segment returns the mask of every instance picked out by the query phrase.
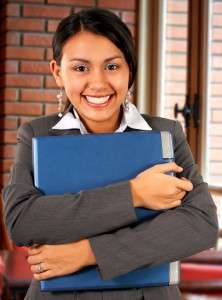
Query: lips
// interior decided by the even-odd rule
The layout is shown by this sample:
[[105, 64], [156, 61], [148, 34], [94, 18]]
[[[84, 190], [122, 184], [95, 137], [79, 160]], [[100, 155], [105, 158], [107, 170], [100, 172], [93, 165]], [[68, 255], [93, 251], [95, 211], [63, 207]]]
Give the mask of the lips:
[[106, 95], [108, 96], [102, 96], [98, 97], [92, 96], [85, 96], [87, 101], [90, 103], [95, 104], [102, 104], [106, 103], [109, 99], [111, 95]]
[[90, 107], [97, 108], [102, 108], [106, 107], [109, 103], [111, 98], [112, 98], [113, 94], [109, 94], [111, 95], [95, 96], [84, 95], [84, 98], [86, 102]]

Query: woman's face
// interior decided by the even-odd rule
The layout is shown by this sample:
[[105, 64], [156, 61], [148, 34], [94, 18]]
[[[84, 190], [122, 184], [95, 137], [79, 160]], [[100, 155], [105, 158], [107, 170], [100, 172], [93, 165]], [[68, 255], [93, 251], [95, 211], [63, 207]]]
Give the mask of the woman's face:
[[51, 63], [51, 69], [56, 80], [58, 86], [64, 88], [66, 95], [77, 111], [82, 121], [91, 132], [111, 132], [118, 128], [120, 117], [120, 108], [123, 101], [125, 100], [128, 89], [129, 77], [129, 67], [121, 50], [116, 47], [110, 40], [103, 36], [94, 34], [86, 31], [81, 31], [66, 42], [63, 48], [61, 63], [59, 67], [54, 60]]

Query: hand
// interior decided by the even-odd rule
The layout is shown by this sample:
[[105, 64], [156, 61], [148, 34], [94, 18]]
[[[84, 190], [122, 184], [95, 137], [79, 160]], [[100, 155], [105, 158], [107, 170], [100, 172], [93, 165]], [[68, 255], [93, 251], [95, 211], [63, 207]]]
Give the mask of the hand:
[[168, 175], [164, 173], [171, 172], [182, 172], [183, 169], [174, 163], [166, 163], [157, 165], [146, 170], [141, 173], [135, 178], [130, 181], [132, 195], [133, 197], [134, 207], [143, 207], [156, 210], [167, 209], [173, 208], [182, 204], [182, 200], [187, 192], [192, 190], [193, 188], [192, 182], [185, 178], [180, 179], [174, 176]]
[[[90, 242], [86, 239], [80, 241], [67, 244], [55, 245], [48, 245], [34, 246], [29, 248], [28, 253], [28, 257], [27, 261], [31, 266], [31, 270], [36, 280], [40, 280], [63, 275], [69, 274], [77, 271], [86, 266], [96, 264], [96, 260], [89, 243]], [[42, 271], [38, 269], [41, 267]], [[41, 273], [38, 272], [41, 271]]]

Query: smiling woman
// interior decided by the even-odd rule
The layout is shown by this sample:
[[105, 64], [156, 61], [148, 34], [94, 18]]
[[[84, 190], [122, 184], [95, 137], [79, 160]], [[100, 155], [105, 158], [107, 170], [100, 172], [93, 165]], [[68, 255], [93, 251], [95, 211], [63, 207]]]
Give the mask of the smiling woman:
[[[104, 290], [100, 288], [94, 291], [42, 292], [39, 281], [76, 272], [93, 265], [98, 267], [102, 280], [112, 279], [142, 267], [177, 261], [182, 258], [213, 246], [217, 240], [218, 229], [215, 206], [194, 161], [180, 124], [174, 121], [140, 114], [136, 107], [127, 100], [127, 93], [133, 82], [136, 74], [136, 62], [132, 36], [125, 24], [114, 13], [101, 9], [89, 9], [72, 14], [61, 21], [54, 36], [53, 45], [53, 59], [50, 64], [53, 75], [60, 90], [58, 99], [64, 94], [67, 102], [64, 110], [57, 114], [43, 117], [22, 125], [19, 129], [17, 151], [9, 182], [3, 191], [6, 225], [15, 244], [29, 246], [28, 262], [34, 277], [25, 299], [30, 300], [80, 299], [85, 300], [160, 300], [180, 300], [181, 296], [177, 286], [148, 287], [128, 289]], [[76, 193], [68, 192], [62, 195], [45, 195], [33, 184], [32, 145], [32, 138], [36, 136], [93, 134], [112, 132], [123, 132], [153, 129], [160, 131], [170, 131], [174, 141], [175, 163], [169, 163], [156, 165], [140, 173], [134, 178], [94, 189], [83, 190]], [[135, 210], [138, 206], [158, 211], [165, 210], [153, 219], [144, 221], [135, 225], [137, 219]], [[177, 176], [169, 176], [167, 172], [174, 172]], [[95, 154], [87, 149], [93, 160]]]
[[102, 132], [113, 132], [118, 128], [120, 116], [120, 108], [123, 101], [126, 97], [128, 91], [129, 79], [129, 67], [123, 54], [109, 39], [100, 35], [88, 31], [82, 30], [67, 41], [63, 48], [63, 54], [59, 66], [54, 59], [50, 65], [57, 84], [60, 88], [64, 88], [66, 96], [78, 112], [79, 115], [88, 131], [97, 133]]

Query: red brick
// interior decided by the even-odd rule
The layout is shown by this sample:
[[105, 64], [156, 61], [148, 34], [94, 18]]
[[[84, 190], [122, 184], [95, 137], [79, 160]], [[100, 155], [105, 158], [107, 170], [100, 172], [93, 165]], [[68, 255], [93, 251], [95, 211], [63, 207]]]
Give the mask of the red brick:
[[0, 157], [3, 158], [13, 158], [15, 154], [16, 147], [12, 145], [3, 145], [5, 146], [0, 146]]
[[94, 0], [48, 0], [47, 3], [52, 4], [70, 5], [71, 5], [75, 6], [73, 5], [89, 6], [94, 6]]
[[45, 0], [6, 0], [9, 2], [17, 2], [21, 4], [22, 3], [45, 3]]
[[23, 7], [23, 15], [26, 17], [35, 17], [42, 18], [40, 17], [47, 18], [62, 18], [67, 16], [70, 12], [70, 8], [68, 7], [62, 7], [46, 5], [26, 5], [24, 6]]
[[7, 32], [6, 37], [6, 42], [8, 46], [13, 45], [19, 45], [20, 43], [20, 33], [18, 32]]
[[52, 35], [50, 34], [36, 34], [38, 33], [33, 34], [29, 33], [25, 33], [23, 36], [23, 45], [28, 46], [43, 46], [50, 47], [52, 44]]
[[222, 124], [212, 123], [211, 122], [210, 129], [210, 134], [211, 136], [215, 136], [219, 135], [222, 136]]
[[6, 144], [16, 144], [17, 140], [17, 129], [16, 131], [10, 130], [6, 130], [1, 132], [0, 131], [0, 135], [2, 139], [1, 140]]
[[57, 96], [57, 92], [56, 90], [42, 89], [22, 89], [21, 94], [21, 100], [24, 101], [29, 101], [46, 102], [55, 102], [57, 101], [56, 94]]
[[6, 101], [4, 100], [11, 101], [16, 101], [18, 98], [18, 91], [17, 89], [5, 88], [3, 89], [1, 89], [0, 92], [0, 101]]
[[167, 11], [171, 13], [175, 13], [176, 11], [176, 13], [187, 12], [188, 10], [188, 2], [186, 1], [182, 1], [168, 0], [167, 3]]
[[173, 25], [187, 25], [188, 23], [188, 14], [186, 13], [182, 14], [181, 12], [180, 14], [174, 13], [167, 13], [166, 19], [167, 17], [166, 24]]
[[46, 84], [45, 82], [46, 88], [58, 88], [56, 84], [55, 80], [53, 76], [46, 76]]
[[222, 149], [210, 149], [209, 154], [211, 162], [212, 161], [218, 160], [217, 161], [221, 160]]
[[135, 24], [136, 20], [136, 16], [135, 12], [131, 11], [124, 11], [122, 14], [122, 18], [123, 22], [131, 24]]
[[222, 3], [220, 2], [214, 2], [213, 5], [213, 13], [219, 14], [222, 13]]
[[211, 49], [212, 55], [215, 54], [220, 54], [221, 56], [222, 50], [222, 43], [220, 42], [212, 42], [212, 46]]
[[52, 60], [53, 58], [53, 53], [52, 48], [48, 48], [46, 51], [46, 59], [48, 60]]
[[210, 174], [215, 175], [219, 174], [222, 175], [222, 163], [220, 162], [211, 162], [209, 165], [209, 170]]
[[171, 39], [173, 40], [167, 40], [166, 43], [166, 51], [169, 52], [181, 52], [185, 53], [187, 50], [187, 41], [179, 40], [175, 40]]
[[212, 25], [215, 26], [222, 26], [222, 20], [221, 15], [213, 15], [212, 18]]
[[36, 104], [30, 103], [12, 103], [14, 104], [9, 103], [5, 103], [4, 108], [4, 110], [5, 114], [10, 115], [24, 115], [37, 116], [42, 115], [42, 104], [40, 104], [34, 103]]
[[20, 8], [19, 4], [9, 3], [6, 6], [6, 15], [9, 16], [20, 16]]
[[1, 117], [0, 120], [0, 129], [17, 129], [18, 123], [18, 121], [16, 117]]
[[52, 114], [58, 112], [58, 106], [55, 104], [47, 104], [45, 107], [45, 114], [47, 115]]
[[184, 26], [183, 27], [181, 26], [175, 26], [167, 25], [166, 32], [166, 37], [170, 39], [171, 38], [177, 39], [175, 38], [182, 39], [187, 39], [188, 33], [188, 28]]
[[185, 100], [185, 95], [165, 95], [164, 100], [165, 98], [164, 102], [164, 106], [169, 107], [172, 109], [176, 103], [180, 106], [178, 107], [181, 108], [184, 106]]
[[136, 6], [136, 0], [120, 0], [116, 1], [110, 0], [99, 0], [98, 2], [98, 6], [110, 9], [120, 9], [129, 10], [127, 9], [135, 10]]
[[20, 72], [25, 73], [30, 73], [34, 74], [36, 73], [41, 74], [49, 74], [50, 72], [50, 67], [48, 62], [43, 62], [45, 61], [40, 62], [36, 62], [22, 61], [21, 64], [20, 68]]
[[216, 147], [220, 148], [218, 147], [222, 148], [222, 136], [220, 137], [218, 137], [210, 136], [210, 146], [212, 147]]
[[222, 68], [222, 56], [213, 56], [212, 59], [212, 67], [215, 68]]
[[30, 60], [28, 59], [34, 60], [43, 60], [44, 58], [44, 49], [40, 48], [24, 47], [7, 47], [6, 50], [6, 58], [19, 59], [25, 59]]
[[23, 75], [19, 74], [17, 75], [6, 75], [6, 86], [23, 87], [42, 87], [43, 81], [43, 76], [37, 75]]
[[20, 43], [20, 34], [15, 32], [8, 32], [5, 34], [0, 34], [0, 46], [13, 45], [19, 45]]
[[13, 160], [9, 159], [3, 159], [5, 160], [0, 160], [1, 166], [2, 166], [2, 170], [5, 174], [5, 172], [9, 172], [13, 162]]
[[60, 21], [58, 20], [48, 20], [47, 29], [48, 32], [55, 32]]
[[171, 53], [166, 55], [166, 66], [170, 67], [171, 66], [186, 67], [187, 63], [187, 59], [186, 54]]
[[222, 29], [220, 28], [213, 28], [212, 31], [212, 38], [213, 40], [217, 40], [222, 41]]
[[166, 80], [177, 81], [177, 80], [182, 81], [186, 81], [186, 69], [184, 68], [167, 68], [166, 70], [166, 74], [165, 78]]
[[222, 98], [220, 97], [211, 97], [210, 101], [211, 107], [215, 108], [219, 108], [222, 109]]
[[[213, 122], [222, 123], [222, 110], [212, 110], [212, 115], [211, 122]], [[221, 151], [221, 156], [222, 154], [222, 149]]]
[[219, 83], [213, 83], [215, 84], [211, 84], [211, 95], [214, 96], [222, 96], [222, 94], [221, 83], [217, 84]]
[[45, 21], [40, 19], [36, 19], [20, 18], [7, 18], [7, 20], [6, 25], [8, 30], [25, 31], [44, 31], [45, 25]]
[[180, 93], [185, 94], [186, 92], [186, 82], [166, 82], [165, 85], [165, 93], [168, 94], [182, 94]]
[[18, 61], [11, 61], [7, 60], [4, 62], [0, 62], [0, 73], [17, 73], [18, 71]]
[[222, 74], [222, 70], [212, 70], [211, 73], [211, 82], [216, 83], [221, 83]]

